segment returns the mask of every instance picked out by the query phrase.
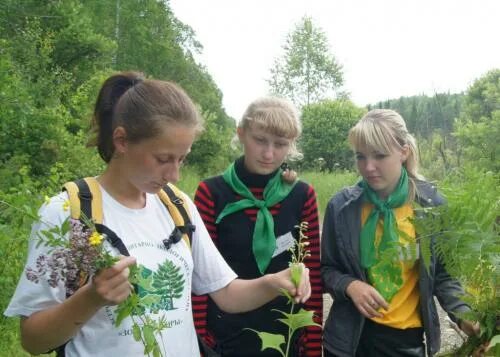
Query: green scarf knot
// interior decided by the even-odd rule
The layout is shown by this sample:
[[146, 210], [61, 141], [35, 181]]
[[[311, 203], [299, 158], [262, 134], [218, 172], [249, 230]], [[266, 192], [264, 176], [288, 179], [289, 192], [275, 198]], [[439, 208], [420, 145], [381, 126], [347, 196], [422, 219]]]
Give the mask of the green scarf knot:
[[[400, 207], [406, 203], [408, 196], [408, 177], [406, 169], [402, 166], [401, 175], [398, 184], [395, 189], [385, 201], [381, 200], [373, 189], [368, 184], [364, 179], [358, 185], [363, 188], [364, 194], [364, 198], [374, 206], [361, 230], [360, 244], [361, 264], [368, 272], [371, 283], [384, 298], [388, 303], [400, 289], [403, 283], [402, 276], [402, 269], [399, 260], [398, 246], [399, 238], [397, 223], [392, 209]], [[375, 244], [376, 232], [377, 223], [382, 216], [383, 218], [383, 232], [380, 242], [376, 248]]]
[[264, 189], [262, 200], [257, 200], [248, 188], [239, 178], [235, 169], [235, 163], [232, 163], [223, 174], [223, 179], [232, 189], [235, 192], [243, 198], [241, 200], [227, 204], [217, 218], [216, 225], [226, 216], [238, 211], [252, 207], [258, 207], [258, 211], [253, 235], [252, 246], [253, 253], [257, 263], [260, 272], [264, 274], [271, 261], [276, 245], [276, 238], [274, 232], [274, 221], [271, 213], [268, 208], [273, 206], [284, 199], [291, 192], [297, 181], [291, 184], [284, 183], [281, 176], [283, 171], [280, 168], [275, 175], [269, 180]]
[[261, 200], [256, 199], [254, 202], [256, 207], [260, 209], [265, 208], [266, 206], [266, 202]]

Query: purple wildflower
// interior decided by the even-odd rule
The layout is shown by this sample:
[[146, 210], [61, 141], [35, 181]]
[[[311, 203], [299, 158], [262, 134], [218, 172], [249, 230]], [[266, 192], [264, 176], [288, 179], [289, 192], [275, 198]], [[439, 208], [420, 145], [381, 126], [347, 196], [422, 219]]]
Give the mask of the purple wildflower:
[[36, 259], [35, 268], [27, 267], [26, 274], [27, 279], [35, 283], [39, 283], [44, 278], [51, 287], [56, 287], [60, 282], [64, 283], [68, 294], [74, 293], [80, 286], [80, 281], [82, 277], [94, 275], [97, 271], [96, 264], [103, 254], [102, 247], [90, 244], [89, 239], [93, 231], [78, 220], [70, 219], [70, 230], [68, 243], [66, 247], [55, 247], [48, 256], [42, 254]]

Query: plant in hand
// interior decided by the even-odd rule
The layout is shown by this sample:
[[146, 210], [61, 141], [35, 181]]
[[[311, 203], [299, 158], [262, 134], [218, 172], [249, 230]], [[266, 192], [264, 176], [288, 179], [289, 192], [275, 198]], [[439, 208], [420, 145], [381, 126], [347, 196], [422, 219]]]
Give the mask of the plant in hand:
[[[26, 268], [26, 278], [36, 284], [45, 279], [51, 287], [56, 287], [60, 282], [64, 283], [67, 296], [72, 295], [93, 276], [103, 269], [110, 267], [118, 261], [118, 257], [111, 254], [105, 246], [106, 235], [98, 233], [93, 221], [83, 216], [78, 220], [68, 218], [59, 226], [54, 226], [39, 232], [39, 238], [38, 245], [42, 244], [49, 248], [47, 254], [42, 254], [36, 258], [35, 266]], [[169, 327], [164, 314], [155, 320], [146, 313], [151, 312], [158, 313], [157, 305], [162, 297], [157, 294], [139, 294], [138, 291], [152, 291], [151, 286], [152, 277], [145, 279], [148, 269], [141, 265], [130, 266], [129, 282], [135, 287], [128, 298], [117, 306], [116, 313], [115, 326], [119, 326], [124, 319], [130, 316], [132, 320], [132, 333], [135, 340], [144, 344], [144, 355], [157, 357], [163, 356], [156, 336], [162, 337], [162, 331]]]
[[[295, 332], [303, 327], [312, 326], [321, 326], [313, 321], [313, 312], [301, 308], [298, 312], [294, 312], [295, 308], [295, 299], [284, 289], [280, 292], [286, 296], [291, 307], [289, 313], [278, 310], [272, 310], [278, 312], [284, 316], [279, 321], [288, 326], [288, 332], [287, 336], [258, 331], [249, 329], [257, 334], [261, 340], [262, 345], [261, 350], [271, 348], [279, 351], [282, 356], [287, 357], [289, 356], [292, 338]], [[304, 261], [310, 254], [307, 248], [309, 243], [305, 234], [308, 228], [307, 222], [302, 222], [297, 228], [299, 236], [293, 247], [290, 250], [292, 254], [292, 259], [290, 263], [291, 279], [292, 283], [297, 287], [299, 286], [304, 266]], [[286, 345], [284, 351], [282, 345]]]

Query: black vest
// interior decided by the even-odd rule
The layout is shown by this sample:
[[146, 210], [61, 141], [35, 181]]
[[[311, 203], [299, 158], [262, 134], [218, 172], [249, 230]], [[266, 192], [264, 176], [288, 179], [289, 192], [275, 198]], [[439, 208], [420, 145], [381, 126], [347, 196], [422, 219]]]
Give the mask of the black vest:
[[[251, 312], [238, 314], [229, 314], [221, 311], [210, 298], [208, 302], [208, 328], [217, 340], [217, 350], [223, 356], [280, 356], [278, 352], [271, 349], [267, 349], [261, 352], [261, 343], [257, 334], [244, 328], [251, 328], [258, 331], [281, 334], [286, 336], [289, 327], [276, 320], [283, 317], [281, 314], [271, 310], [276, 309], [289, 313], [290, 307], [285, 297], [279, 297], [260, 308]], [[252, 249], [252, 239], [255, 222], [242, 210], [225, 217], [217, 226], [217, 247], [227, 262], [241, 279], [254, 279], [262, 276], [257, 266]], [[303, 208], [306, 202], [309, 187], [306, 183], [299, 181], [285, 199], [280, 202], [281, 206], [278, 213], [274, 218], [276, 237], [295, 231], [294, 227], [300, 223]], [[227, 184], [220, 175], [209, 179], [205, 182], [212, 196], [216, 218], [227, 204], [238, 200], [238, 196]], [[291, 254], [288, 250], [273, 258], [265, 273], [273, 273], [287, 268], [291, 259]], [[292, 351], [298, 350], [296, 346], [299, 336], [295, 336]], [[246, 184], [245, 179], [237, 170], [240, 179]], [[270, 179], [273, 175], [269, 175], [263, 180]], [[296, 352], [290, 356], [297, 356]], [[262, 187], [260, 184], [253, 187]]]

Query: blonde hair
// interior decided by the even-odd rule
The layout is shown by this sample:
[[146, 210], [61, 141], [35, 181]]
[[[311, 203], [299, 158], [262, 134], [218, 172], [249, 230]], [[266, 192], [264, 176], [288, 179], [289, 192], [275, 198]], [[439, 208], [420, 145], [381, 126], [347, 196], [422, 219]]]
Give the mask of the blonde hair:
[[292, 103], [285, 99], [277, 97], [268, 96], [257, 99], [249, 105], [238, 125], [239, 128], [246, 129], [255, 126], [272, 134], [277, 136], [284, 137], [291, 140], [290, 151], [289, 149], [288, 158], [293, 160], [302, 158], [302, 154], [297, 150], [296, 142], [302, 131], [299, 115], [298, 111]]
[[416, 179], [423, 179], [423, 176], [419, 174], [418, 169], [419, 162], [418, 151], [415, 138], [408, 131], [404, 120], [398, 112], [387, 109], [376, 109], [370, 111], [361, 118], [354, 127], [349, 130], [348, 141], [354, 150], [361, 147], [367, 148], [368, 150], [377, 151], [383, 154], [389, 154], [393, 152], [395, 147], [401, 150], [406, 145], [409, 151], [407, 159], [403, 164], [407, 171], [409, 180], [409, 200], [413, 201], [416, 194]]

